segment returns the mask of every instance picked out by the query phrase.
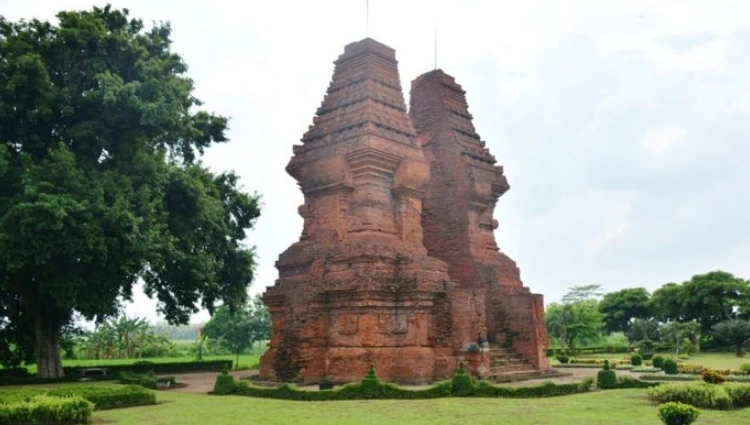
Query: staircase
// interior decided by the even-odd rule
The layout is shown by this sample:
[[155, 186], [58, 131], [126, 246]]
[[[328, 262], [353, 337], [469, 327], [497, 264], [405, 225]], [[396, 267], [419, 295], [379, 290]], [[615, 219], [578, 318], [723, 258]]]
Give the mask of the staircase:
[[505, 348], [493, 345], [490, 348], [490, 371], [488, 375], [488, 379], [495, 382], [510, 382], [552, 376], [559, 372], [552, 370], [538, 370], [521, 355], [511, 348]]

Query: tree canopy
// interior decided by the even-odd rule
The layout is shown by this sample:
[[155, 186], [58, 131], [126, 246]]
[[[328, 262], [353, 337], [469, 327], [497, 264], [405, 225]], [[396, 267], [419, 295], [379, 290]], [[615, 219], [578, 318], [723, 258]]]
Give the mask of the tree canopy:
[[646, 318], [651, 317], [650, 304], [649, 305], [650, 296], [649, 292], [644, 288], [627, 288], [622, 290], [606, 294], [600, 302], [599, 308], [604, 316], [604, 322], [605, 330], [609, 332], [621, 332], [626, 333], [629, 329], [631, 320], [638, 318]]
[[256, 342], [269, 339], [271, 330], [270, 316], [260, 297], [256, 296], [251, 302], [240, 308], [232, 308], [228, 306], [222, 306], [218, 308], [212, 318], [204, 326], [202, 334], [214, 340], [218, 340], [235, 354], [238, 362], [240, 353]]
[[147, 30], [139, 19], [130, 19], [128, 11], [106, 7], [89, 11], [59, 12], [57, 25], [37, 20], [10, 22], [0, 16], [0, 360], [9, 365], [34, 353], [40, 377], [62, 376], [59, 339], [61, 329], [78, 313], [87, 319], [101, 321], [118, 313], [120, 300], [131, 298], [133, 284], [142, 279], [146, 293], [159, 299], [159, 310], [172, 322], [185, 322], [201, 305], [211, 311], [217, 301], [243, 304], [255, 265], [253, 249], [244, 244], [245, 232], [259, 215], [258, 199], [239, 190], [237, 176], [231, 173], [214, 174], [196, 159], [212, 144], [226, 141], [227, 118], [199, 110], [200, 101], [192, 95], [193, 82], [185, 75], [187, 68], [181, 57], [170, 51], [170, 25], [160, 23]]

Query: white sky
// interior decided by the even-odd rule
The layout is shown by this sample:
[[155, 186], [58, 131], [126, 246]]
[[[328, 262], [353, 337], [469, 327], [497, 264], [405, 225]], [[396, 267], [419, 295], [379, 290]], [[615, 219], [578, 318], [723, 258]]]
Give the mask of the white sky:
[[[497, 235], [501, 248], [519, 263], [525, 284], [552, 303], [572, 285], [599, 283], [608, 291], [640, 285], [652, 290], [669, 281], [683, 282], [695, 274], [721, 269], [750, 279], [750, 142], [750, 1], [633, 0], [629, 1], [422, 1], [370, 0], [370, 36], [396, 49], [405, 96], [414, 77], [433, 68], [433, 33], [438, 30], [438, 65], [464, 86], [478, 132], [504, 168], [512, 189], [499, 201]], [[248, 241], [257, 246], [260, 265], [251, 293], [260, 293], [278, 277], [273, 262], [301, 233], [301, 220], [295, 211], [303, 199], [293, 179], [283, 172], [293, 148], [308, 127], [329, 83], [334, 61], [346, 44], [365, 37], [365, 1], [110, 1], [146, 21], [171, 21], [175, 51], [185, 57], [198, 96], [209, 110], [230, 117], [230, 143], [212, 148], [203, 160], [216, 171], [236, 170], [246, 190], [263, 194], [263, 212]], [[10, 19], [53, 19], [58, 10], [89, 9], [93, 2], [70, 0], [0, 0], [0, 14]], [[155, 303], [138, 294], [126, 313], [156, 320]], [[205, 312], [193, 320], [205, 320]]]

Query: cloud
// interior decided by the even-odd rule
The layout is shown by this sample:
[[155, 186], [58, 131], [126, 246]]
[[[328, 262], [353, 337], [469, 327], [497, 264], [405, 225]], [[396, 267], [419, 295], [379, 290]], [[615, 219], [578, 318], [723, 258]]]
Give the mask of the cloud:
[[660, 154], [680, 143], [685, 139], [687, 132], [684, 128], [673, 126], [664, 126], [666, 127], [649, 128], [645, 133], [643, 138], [642, 145], [646, 150], [653, 154]]

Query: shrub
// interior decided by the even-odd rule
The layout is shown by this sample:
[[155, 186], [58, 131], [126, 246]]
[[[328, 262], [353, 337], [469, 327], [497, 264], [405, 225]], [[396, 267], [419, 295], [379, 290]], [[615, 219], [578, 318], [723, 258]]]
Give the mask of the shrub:
[[721, 384], [725, 382], [724, 376], [716, 371], [707, 370], [702, 374], [702, 378], [704, 382], [712, 384]]
[[652, 359], [652, 364], [654, 368], [656, 368], [661, 369], [663, 365], [664, 359], [665, 358], [659, 355], [655, 355]]
[[366, 399], [370, 399], [381, 398], [383, 391], [383, 384], [377, 377], [374, 370], [374, 366], [370, 366], [370, 368], [367, 374], [364, 379], [360, 383], [360, 391], [362, 398]]
[[708, 369], [701, 365], [697, 365], [693, 364], [684, 363], [678, 365], [678, 369], [679, 373], [700, 375]]
[[97, 410], [113, 408], [151, 404], [156, 402], [155, 394], [151, 391], [137, 385], [113, 386], [86, 386], [77, 385], [73, 386], [50, 388], [49, 389], [27, 388], [17, 391], [0, 391], [0, 404], [27, 401], [34, 397], [41, 395], [47, 395], [55, 397], [80, 397], [93, 403]]
[[662, 385], [649, 389], [647, 392], [648, 397], [653, 404], [661, 404], [671, 402], [677, 402], [689, 404], [697, 407], [713, 409], [727, 409], [733, 406], [732, 400], [729, 394], [732, 393], [725, 390], [728, 386], [722, 386], [709, 384], [702, 382], [693, 382], [689, 383], [673, 384]]
[[629, 377], [617, 377], [617, 383], [616, 388], [621, 389], [628, 389], [647, 388], [651, 388], [660, 384], [657, 382], [648, 382], [640, 379]]
[[654, 354], [650, 352], [646, 352], [648, 353], [642, 353], [642, 359], [645, 360], [652, 360], [652, 359], [654, 356]]
[[[300, 390], [293, 386], [285, 384], [278, 388], [267, 388], [254, 386], [249, 381], [241, 381], [236, 384], [234, 394], [248, 396], [264, 398], [309, 401], [349, 400], [372, 399], [430, 399], [453, 396], [453, 381], [440, 382], [426, 389], [414, 390], [404, 389], [396, 385], [380, 382], [372, 373], [372, 377], [366, 378], [359, 382], [346, 385], [336, 390], [308, 391]], [[549, 382], [538, 386], [513, 388], [497, 386], [485, 381], [479, 381], [473, 385], [473, 396], [483, 397], [526, 398], [549, 397], [588, 392], [592, 388], [593, 380], [589, 378], [580, 383], [559, 385]], [[372, 383], [377, 380], [377, 384]]]
[[643, 358], [640, 354], [636, 353], [630, 357], [630, 361], [633, 366], [641, 366], [642, 364]]
[[616, 388], [618, 384], [617, 377], [615, 371], [610, 368], [608, 362], [605, 362], [603, 369], [598, 372], [597, 377], [597, 387], [601, 389], [609, 389]]
[[568, 363], [570, 359], [567, 355], [563, 353], [563, 354], [556, 356], [556, 359], [562, 364], [566, 364]]
[[213, 392], [214, 394], [221, 395], [231, 394], [235, 391], [236, 385], [233, 376], [228, 374], [226, 368], [221, 374], [217, 376], [214, 387]]
[[662, 370], [667, 374], [673, 375], [678, 373], [677, 363], [674, 360], [670, 359], [665, 359], [662, 365]]
[[457, 396], [467, 396], [473, 394], [474, 390], [474, 384], [470, 375], [466, 374], [464, 368], [463, 364], [464, 363], [460, 362], [458, 371], [453, 375], [451, 382], [451, 391], [452, 395]]
[[18, 425], [41, 424], [47, 425], [68, 424], [89, 423], [95, 405], [79, 396], [67, 397], [56, 397], [45, 395], [36, 395], [26, 400], [0, 404], [0, 424], [7, 425]]
[[740, 368], [740, 371], [744, 374], [750, 374], [750, 363], [743, 363]]
[[688, 425], [695, 421], [700, 414], [700, 411], [692, 406], [675, 402], [670, 402], [660, 406], [658, 412], [658, 416], [665, 425]]
[[319, 382], [319, 390], [330, 390], [334, 388], [334, 384], [330, 381], [324, 379]]

